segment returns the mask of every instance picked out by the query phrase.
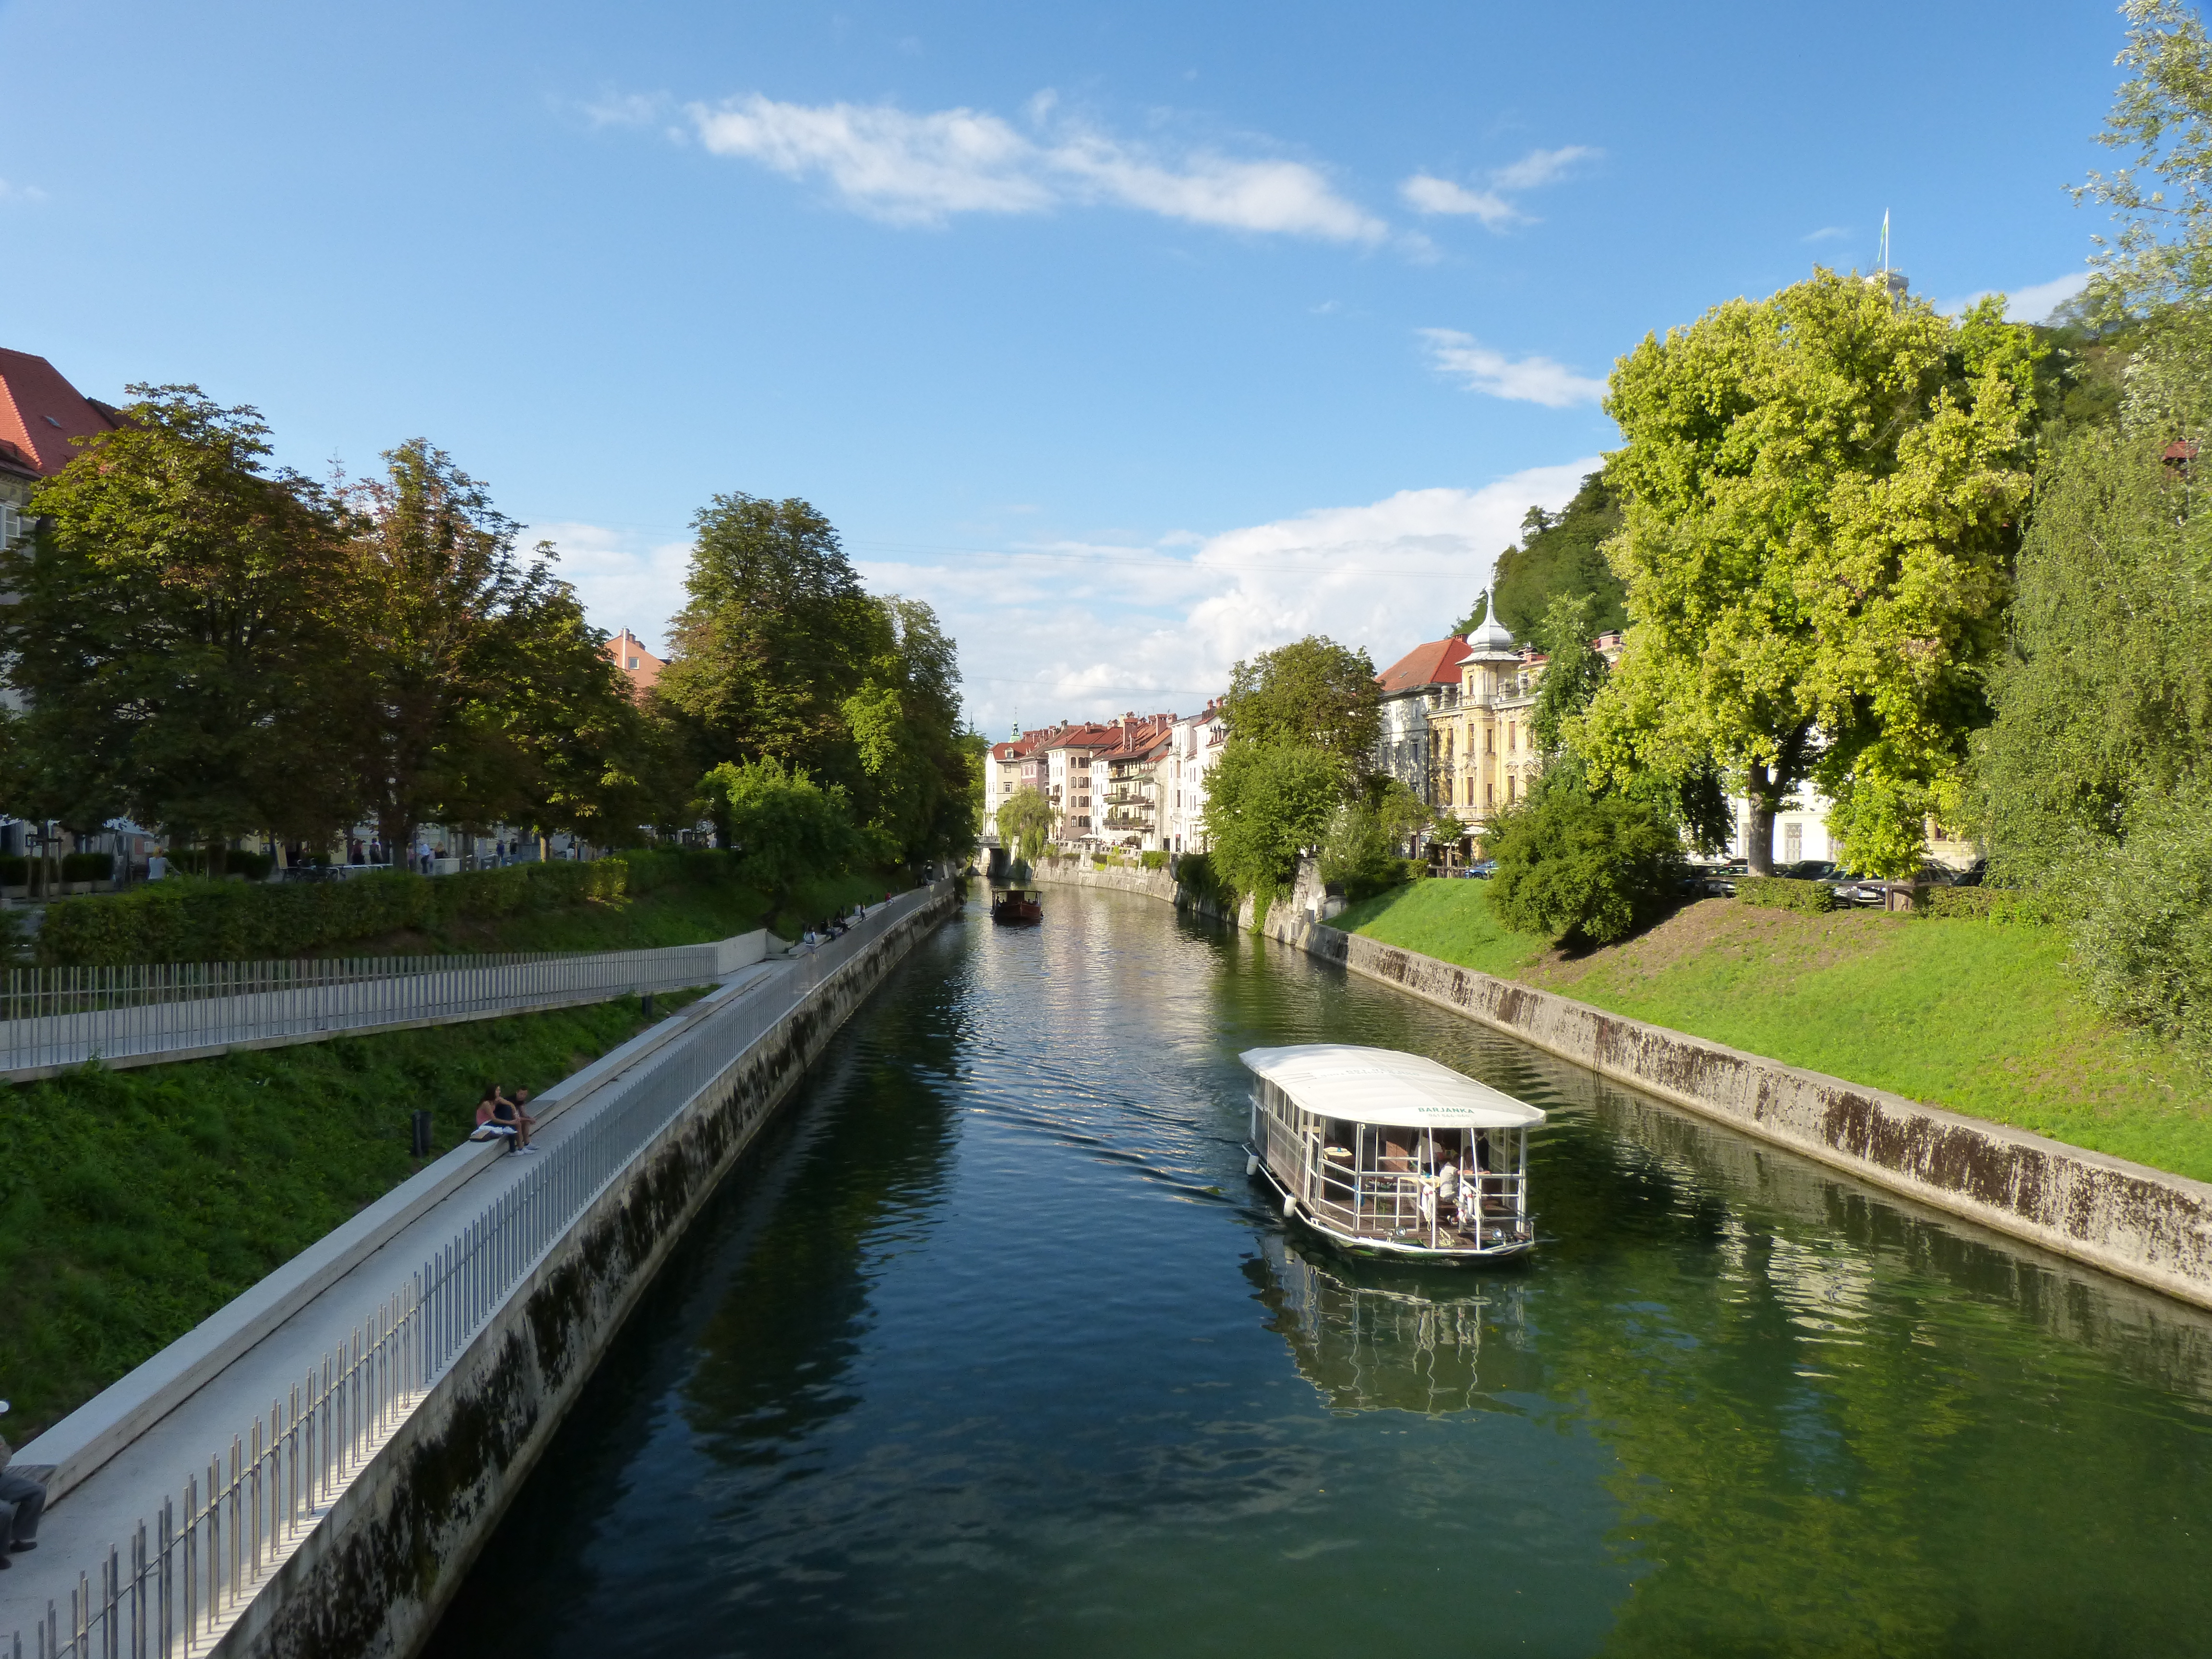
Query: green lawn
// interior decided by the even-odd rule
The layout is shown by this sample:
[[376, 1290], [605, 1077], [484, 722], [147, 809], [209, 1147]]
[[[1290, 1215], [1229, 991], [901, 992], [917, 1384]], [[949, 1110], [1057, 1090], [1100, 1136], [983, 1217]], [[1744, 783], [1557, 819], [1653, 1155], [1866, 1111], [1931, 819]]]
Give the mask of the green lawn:
[[1790, 1063], [2194, 1177], [2212, 1181], [2212, 1091], [2203, 1064], [2175, 1048], [2111, 1028], [2084, 1003], [2067, 969], [2064, 930], [1856, 912], [1804, 916], [1722, 899], [1697, 902], [1635, 939], [1577, 958], [1563, 957], [1540, 939], [1504, 932], [1490, 912], [1486, 882], [1426, 880], [1350, 908], [1335, 924], [1409, 949]]
[[[646, 1028], [636, 999], [421, 1030], [368, 1036], [124, 1071], [89, 1069], [0, 1091], [0, 1397], [12, 1401], [8, 1435], [18, 1443], [107, 1385], [421, 1167], [410, 1154], [411, 1112], [433, 1111], [434, 1152], [448, 1151], [473, 1127], [473, 1109], [485, 1082], [543, 1089]], [[696, 994], [658, 998], [662, 1018]]]

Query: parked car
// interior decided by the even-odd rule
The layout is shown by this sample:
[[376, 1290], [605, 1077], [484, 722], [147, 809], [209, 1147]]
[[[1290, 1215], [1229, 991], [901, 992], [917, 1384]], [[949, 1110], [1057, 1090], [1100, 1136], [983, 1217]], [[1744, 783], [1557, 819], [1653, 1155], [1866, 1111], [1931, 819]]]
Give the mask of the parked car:
[[1466, 866], [1465, 873], [1468, 877], [1487, 879], [1494, 876], [1498, 865], [1494, 859], [1484, 858], [1472, 862]]
[[1804, 860], [1776, 868], [1775, 875], [1784, 878], [1810, 881], [1828, 879], [1835, 875], [1838, 867], [1834, 861], [1826, 860]]
[[1709, 869], [1705, 875], [1703, 890], [1707, 895], [1716, 896], [1733, 896], [1735, 890], [1735, 882], [1748, 875], [1748, 861], [1745, 859], [1735, 859]]

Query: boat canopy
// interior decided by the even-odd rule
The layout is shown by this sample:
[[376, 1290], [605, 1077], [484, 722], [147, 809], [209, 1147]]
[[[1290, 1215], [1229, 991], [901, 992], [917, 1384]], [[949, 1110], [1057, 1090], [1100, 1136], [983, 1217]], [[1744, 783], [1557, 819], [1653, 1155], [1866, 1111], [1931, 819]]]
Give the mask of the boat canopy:
[[1397, 1127], [1500, 1129], [1531, 1127], [1545, 1121], [1546, 1114], [1424, 1056], [1394, 1050], [1354, 1045], [1316, 1044], [1251, 1049], [1239, 1055], [1247, 1068], [1283, 1091], [1297, 1106], [1321, 1115], [1367, 1124]]

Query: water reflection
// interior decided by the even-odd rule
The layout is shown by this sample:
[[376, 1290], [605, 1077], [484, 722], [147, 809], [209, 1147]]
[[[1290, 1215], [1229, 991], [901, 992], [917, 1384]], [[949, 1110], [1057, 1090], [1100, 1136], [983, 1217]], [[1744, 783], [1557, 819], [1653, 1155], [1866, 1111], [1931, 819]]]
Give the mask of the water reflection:
[[1350, 1412], [1385, 1409], [1425, 1413], [1516, 1409], [1497, 1396], [1534, 1386], [1536, 1369], [1525, 1352], [1520, 1277], [1510, 1273], [1445, 1273], [1391, 1263], [1369, 1263], [1274, 1234], [1261, 1238], [1261, 1254], [1247, 1267], [1273, 1330], [1287, 1342], [1298, 1371], [1333, 1410]]

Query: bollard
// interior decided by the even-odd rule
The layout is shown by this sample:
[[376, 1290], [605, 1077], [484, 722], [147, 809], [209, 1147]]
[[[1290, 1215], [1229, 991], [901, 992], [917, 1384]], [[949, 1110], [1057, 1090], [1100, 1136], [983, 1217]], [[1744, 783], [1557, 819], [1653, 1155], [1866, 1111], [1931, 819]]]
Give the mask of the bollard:
[[644, 1019], [652, 1020], [654, 1017], [654, 993], [647, 992], [641, 998], [641, 1011]]
[[432, 1134], [431, 1127], [432, 1113], [426, 1109], [416, 1109], [412, 1115], [412, 1146], [413, 1156], [418, 1158], [427, 1158], [431, 1152]]

